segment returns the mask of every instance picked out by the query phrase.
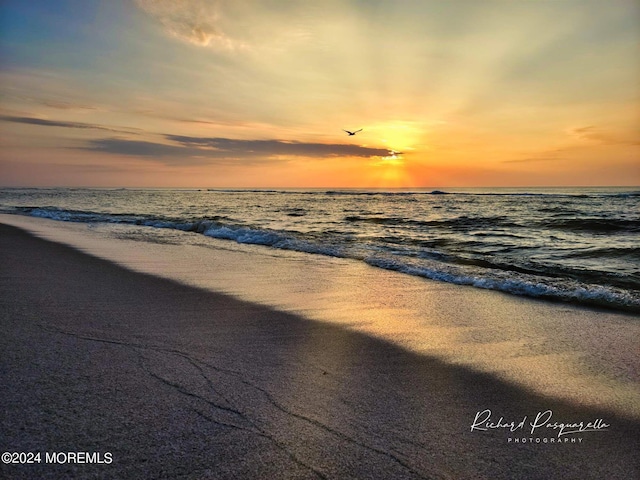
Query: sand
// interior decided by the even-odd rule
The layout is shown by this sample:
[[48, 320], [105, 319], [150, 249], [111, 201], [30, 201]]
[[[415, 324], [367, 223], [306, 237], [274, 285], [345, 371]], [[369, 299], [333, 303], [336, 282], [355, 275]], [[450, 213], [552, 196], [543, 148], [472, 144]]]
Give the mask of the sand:
[[[542, 396], [488, 374], [421, 355], [363, 333], [160, 278], [131, 271], [65, 246], [34, 237], [16, 228], [0, 225], [0, 319], [1, 451], [42, 453], [42, 464], [0, 465], [1, 478], [350, 478], [519, 479], [588, 478], [628, 479], [640, 477], [640, 424], [631, 417]], [[542, 427], [532, 435], [527, 427], [512, 432], [504, 428], [470, 431], [477, 413], [491, 408], [495, 420], [531, 422], [538, 412], [552, 410], [554, 421], [587, 422], [603, 419], [609, 428], [559, 437], [570, 441], [558, 443], [557, 430]], [[87, 452], [111, 459], [111, 463], [45, 463], [46, 452]]]
[[409, 351], [489, 374], [542, 395], [613, 412], [640, 421], [640, 359], [638, 344], [640, 336], [640, 316], [631, 314], [536, 300], [489, 290], [440, 282], [373, 267], [358, 261], [234, 243], [188, 232], [113, 224], [64, 222], [16, 215], [0, 215], [0, 222], [19, 227], [41, 238], [64, 244], [135, 271], [175, 281], [217, 293], [222, 292], [242, 300], [267, 306], [320, 322], [328, 322], [384, 340]]

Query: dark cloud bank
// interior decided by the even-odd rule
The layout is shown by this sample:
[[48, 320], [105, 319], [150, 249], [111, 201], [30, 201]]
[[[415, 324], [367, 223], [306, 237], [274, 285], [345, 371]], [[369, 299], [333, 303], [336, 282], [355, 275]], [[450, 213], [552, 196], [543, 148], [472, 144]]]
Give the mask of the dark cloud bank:
[[[226, 160], [250, 163], [280, 157], [307, 157], [318, 158], [341, 157], [354, 157], [369, 158], [390, 155], [389, 149], [372, 148], [351, 144], [331, 144], [276, 140], [248, 140], [213, 137], [196, 137], [166, 134], [162, 138], [171, 143], [166, 143], [118, 138], [104, 138], [88, 140], [86, 144], [78, 148], [86, 151], [151, 158], [172, 164], [187, 163], [203, 163], [214, 160], [219, 163]], [[0, 120], [9, 122], [51, 127], [99, 130], [120, 133], [138, 133], [127, 129], [118, 129], [96, 124], [50, 120], [28, 117], [0, 115]]]
[[194, 137], [170, 135], [164, 137], [175, 144], [169, 144], [113, 138], [91, 140], [83, 149], [96, 152], [156, 158], [166, 162], [174, 159], [177, 163], [181, 159], [197, 159], [201, 162], [207, 159], [244, 159], [252, 161], [282, 156], [296, 156], [320, 158], [335, 157], [364, 157], [385, 156], [389, 154], [389, 150], [346, 144], [330, 144], [295, 142], [290, 142], [279, 140], [243, 140], [223, 138]]
[[101, 125], [78, 122], [73, 122], [49, 120], [31, 117], [12, 116], [6, 115], [0, 115], [0, 120], [15, 123], [27, 124], [39, 126], [80, 129], [91, 129], [107, 131], [119, 133], [134, 133], [132, 129], [117, 129]]

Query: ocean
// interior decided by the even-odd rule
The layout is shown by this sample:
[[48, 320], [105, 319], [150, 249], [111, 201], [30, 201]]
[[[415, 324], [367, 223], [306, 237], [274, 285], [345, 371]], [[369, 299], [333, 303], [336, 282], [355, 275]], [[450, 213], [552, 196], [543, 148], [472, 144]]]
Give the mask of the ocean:
[[[238, 244], [253, 244], [268, 249], [294, 250], [306, 254], [345, 258], [408, 275], [524, 296], [640, 313], [640, 188], [575, 188], [359, 190], [105, 189], [54, 188], [50, 189], [0, 189], [0, 213], [31, 216], [69, 222], [137, 227], [117, 234], [136, 241], [171, 244], [188, 242], [199, 244], [210, 238], [226, 240], [230, 248]], [[177, 231], [193, 233], [176, 235]]]

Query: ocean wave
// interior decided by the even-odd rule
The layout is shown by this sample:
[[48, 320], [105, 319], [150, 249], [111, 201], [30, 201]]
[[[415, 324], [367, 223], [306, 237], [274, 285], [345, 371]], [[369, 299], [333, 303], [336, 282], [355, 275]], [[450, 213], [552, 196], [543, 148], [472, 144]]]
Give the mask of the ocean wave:
[[87, 223], [99, 222], [139, 224], [144, 221], [144, 216], [126, 214], [120, 213], [108, 214], [90, 211], [61, 209], [57, 207], [19, 207], [17, 211], [31, 216], [61, 221], [65, 221]]
[[17, 213], [36, 217], [62, 221], [81, 223], [106, 223], [145, 226], [157, 228], [164, 228], [203, 233], [209, 226], [213, 222], [219, 222], [229, 220], [226, 216], [214, 216], [202, 220], [198, 219], [190, 220], [181, 218], [165, 217], [149, 217], [142, 215], [130, 213], [107, 213], [67, 209], [63, 209], [56, 207], [19, 207], [12, 211], [7, 211], [7, 213]]
[[335, 257], [345, 257], [343, 249], [338, 246], [326, 245], [318, 244], [300, 239], [290, 235], [272, 231], [243, 227], [234, 227], [216, 224], [212, 224], [202, 233], [206, 236], [218, 239], [231, 240], [241, 244], [245, 244], [262, 245], [284, 250], [289, 250]]
[[208, 192], [219, 193], [260, 193], [275, 194], [298, 193], [294, 191], [281, 190], [261, 189], [211, 189], [207, 189]]
[[569, 218], [559, 219], [548, 219], [538, 222], [538, 226], [551, 229], [588, 232], [595, 233], [624, 232], [640, 232], [640, 219], [604, 218]]
[[362, 223], [397, 226], [417, 226], [427, 228], [442, 228], [465, 231], [490, 228], [494, 229], [498, 227], [503, 228], [522, 228], [523, 226], [512, 222], [506, 217], [501, 216], [481, 217], [475, 217], [463, 216], [452, 218], [433, 220], [419, 220], [401, 217], [374, 216], [368, 217], [357, 215], [350, 215], [343, 218], [343, 221], [353, 223]]
[[397, 192], [369, 190], [365, 191], [351, 190], [329, 190], [324, 192], [325, 195], [330, 196], [376, 196], [385, 197], [396, 196], [400, 197], [411, 196], [418, 194], [426, 194], [426, 192], [398, 191]]
[[610, 308], [639, 313], [640, 309], [640, 295], [634, 295], [629, 292], [612, 287], [600, 285], [584, 285], [577, 282], [565, 282], [566, 285], [537, 279], [533, 280], [526, 280], [515, 278], [493, 278], [485, 276], [467, 275], [444, 270], [420, 267], [385, 258], [374, 258], [364, 259], [369, 265], [411, 275], [449, 283], [499, 291], [516, 295], [581, 304], [593, 306]]
[[[68, 222], [121, 224], [191, 232], [218, 239], [285, 250], [365, 261], [370, 265], [411, 275], [452, 283], [502, 291], [513, 294], [579, 303], [640, 312], [640, 295], [633, 290], [635, 284], [628, 278], [615, 278], [614, 274], [561, 267], [554, 265], [535, 265], [525, 259], [501, 261], [490, 256], [465, 254], [464, 249], [469, 250], [469, 236], [454, 234], [429, 239], [402, 234], [370, 239], [359, 231], [350, 236], [343, 229], [332, 233], [328, 230], [319, 229], [313, 233], [303, 233], [281, 229], [271, 229], [249, 224], [220, 215], [195, 218], [145, 215], [132, 213], [115, 213], [68, 209], [52, 206], [23, 206], [4, 209], [8, 212]], [[465, 231], [503, 224], [515, 225], [505, 216], [487, 216], [475, 218], [468, 216], [434, 220], [419, 220], [379, 214], [373, 217], [353, 215], [344, 218], [342, 226], [360, 222], [371, 222], [386, 225], [406, 225], [428, 229], [442, 228]], [[591, 218], [585, 219], [546, 220], [557, 228], [563, 227], [597, 228], [601, 231], [626, 231], [640, 226], [637, 220]], [[621, 249], [608, 247], [572, 253], [579, 256], [598, 258], [621, 255], [637, 255], [637, 250], [629, 247]], [[303, 213], [302, 209], [290, 207], [281, 211]], [[618, 286], [628, 287], [632, 291], [626, 291]], [[481, 247], [482, 242], [471, 242]]]
[[586, 250], [580, 250], [568, 252], [563, 255], [566, 258], [594, 258], [599, 259], [605, 257], [614, 257], [612, 258], [628, 257], [635, 260], [640, 260], [640, 247], [635, 248], [631, 247], [605, 247], [601, 248], [590, 248]]
[[630, 192], [610, 193], [606, 193], [600, 194], [603, 196], [609, 197], [626, 198], [636, 198], [640, 197], [640, 191], [634, 191]]
[[287, 216], [292, 217], [301, 217], [305, 216], [308, 212], [306, 209], [302, 208], [287, 208], [285, 209], [279, 210], [279, 213], [282, 213]]

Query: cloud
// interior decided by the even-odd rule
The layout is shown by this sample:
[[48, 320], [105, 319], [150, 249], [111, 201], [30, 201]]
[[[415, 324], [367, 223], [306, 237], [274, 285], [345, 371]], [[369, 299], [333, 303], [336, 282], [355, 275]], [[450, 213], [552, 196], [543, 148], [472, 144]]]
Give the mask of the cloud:
[[[285, 157], [310, 157], [317, 158], [340, 157], [358, 157], [367, 158], [387, 156], [392, 152], [388, 149], [374, 148], [352, 144], [331, 144], [276, 140], [247, 140], [216, 137], [198, 137], [164, 134], [163, 136], [167, 143], [119, 138], [109, 138], [93, 139], [79, 149], [89, 151], [143, 157], [152, 157], [167, 163], [209, 163], [213, 160], [220, 164], [230, 161], [240, 160], [244, 163], [253, 163]], [[44, 119], [32, 117], [5, 115], [0, 114], [0, 121], [39, 126], [78, 129], [88, 129], [139, 135], [143, 130], [128, 128], [114, 128], [98, 124]]]
[[66, 110], [97, 110], [97, 107], [92, 106], [88, 105], [59, 101], [41, 100], [39, 103], [48, 107], [57, 109]]
[[230, 155], [226, 152], [220, 151], [205, 150], [201, 148], [152, 142], [114, 138], [90, 140], [86, 146], [78, 148], [82, 150], [118, 155], [132, 156], [144, 159], [154, 160], [167, 165], [178, 165], [182, 166], [189, 165], [236, 165], [241, 162], [245, 166], [273, 160], [266, 157], [255, 157], [241, 158], [238, 163], [239, 154]]
[[340, 157], [358, 157], [369, 158], [389, 155], [389, 150], [346, 144], [327, 144], [296, 142], [287, 142], [279, 140], [244, 140], [221, 138], [206, 138], [171, 135], [164, 135], [166, 139], [176, 144], [171, 144], [115, 138], [97, 139], [91, 140], [81, 149], [96, 152], [152, 158], [167, 164], [251, 164], [291, 157], [312, 157], [317, 158]]
[[118, 129], [100, 125], [78, 122], [59, 121], [42, 119], [31, 117], [0, 115], [0, 120], [9, 122], [33, 125], [42, 126], [81, 129], [90, 129], [101, 130], [118, 133], [134, 133], [140, 129]]
[[100, 110], [96, 106], [79, 103], [58, 100], [54, 100], [28, 95], [17, 95], [4, 92], [3, 93], [6, 98], [17, 99], [20, 101], [24, 101], [41, 105], [48, 106], [46, 107], [62, 110], [77, 110], [81, 111], [92, 110]]
[[500, 163], [528, 163], [537, 162], [558, 161], [562, 161], [563, 159], [559, 157], [535, 157], [531, 158], [517, 159], [505, 160]]
[[228, 155], [236, 153], [244, 156], [263, 155], [272, 156], [282, 155], [291, 156], [326, 157], [346, 156], [359, 157], [385, 156], [390, 153], [388, 149], [384, 149], [364, 147], [353, 144], [333, 144], [309, 143], [293, 141], [271, 140], [244, 140], [209, 137], [193, 137], [173, 135], [164, 135], [167, 139], [185, 146], [200, 148], [204, 151], [223, 152]]
[[233, 41], [218, 28], [218, 2], [202, 0], [134, 0], [138, 7], [161, 24], [169, 34], [183, 41], [200, 46], [207, 46], [214, 44], [229, 47], [234, 45]]
[[145, 141], [130, 140], [114, 138], [109, 138], [105, 139], [98, 139], [90, 140], [87, 146], [80, 149], [98, 152], [147, 157], [153, 157], [192, 156], [194, 152], [190, 152], [182, 147]]
[[640, 145], [640, 141], [637, 139], [637, 135], [629, 134], [622, 132], [611, 132], [594, 125], [589, 125], [591, 126], [580, 127], [569, 130], [569, 134], [583, 140], [594, 141], [602, 144], [615, 145]]

